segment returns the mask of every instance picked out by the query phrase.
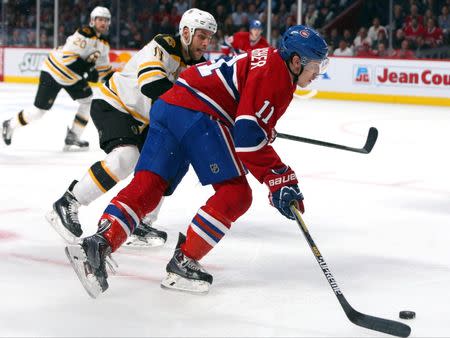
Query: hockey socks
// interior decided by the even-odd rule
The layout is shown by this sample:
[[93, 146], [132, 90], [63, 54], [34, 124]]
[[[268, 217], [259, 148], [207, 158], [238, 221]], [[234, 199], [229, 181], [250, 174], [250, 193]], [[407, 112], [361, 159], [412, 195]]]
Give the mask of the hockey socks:
[[126, 187], [113, 199], [105, 210], [99, 222], [99, 228], [97, 233], [101, 234], [108, 242], [113, 252], [117, 250], [126, 240], [128, 236], [132, 233], [143, 217], [156, 208], [168, 184], [160, 176], [148, 171], [139, 171], [127, 187]]
[[221, 240], [231, 227], [231, 222], [227, 220], [212, 209], [206, 205], [199, 209], [199, 210], [192, 220], [188, 228], [187, 233], [186, 242], [181, 245], [181, 249], [184, 254], [190, 258], [197, 260], [199, 260], [203, 257]]
[[186, 242], [180, 247], [185, 255], [196, 260], [200, 260], [204, 256], [221, 240], [231, 227], [232, 223], [245, 213], [251, 205], [252, 197], [251, 190], [245, 177], [243, 176], [212, 185], [216, 192], [198, 212], [194, 217], [188, 228]]

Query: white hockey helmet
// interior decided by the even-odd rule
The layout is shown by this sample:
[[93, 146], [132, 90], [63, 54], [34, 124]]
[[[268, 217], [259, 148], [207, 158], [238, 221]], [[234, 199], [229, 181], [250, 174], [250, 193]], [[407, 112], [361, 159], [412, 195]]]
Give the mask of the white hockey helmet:
[[191, 44], [193, 35], [194, 35], [196, 29], [204, 29], [210, 31], [215, 34], [217, 30], [217, 25], [216, 21], [212, 15], [208, 12], [200, 10], [196, 8], [192, 8], [183, 13], [179, 26], [179, 33], [182, 37], [184, 27], [188, 27], [189, 31], [189, 36], [188, 41], [181, 40], [188, 46]]
[[90, 26], [93, 27], [94, 25], [95, 18], [100, 17], [106, 18], [110, 20], [111, 20], [111, 14], [109, 10], [105, 7], [100, 6], [96, 6], [92, 11], [90, 15]]

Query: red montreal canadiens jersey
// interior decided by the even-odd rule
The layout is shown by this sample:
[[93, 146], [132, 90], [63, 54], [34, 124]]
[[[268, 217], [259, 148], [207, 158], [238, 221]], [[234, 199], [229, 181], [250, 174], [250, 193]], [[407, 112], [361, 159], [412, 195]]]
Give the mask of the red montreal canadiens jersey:
[[248, 32], [238, 32], [233, 35], [233, 41], [231, 42], [231, 46], [238, 52], [247, 52], [245, 51], [261, 48], [269, 47], [269, 45], [266, 39], [262, 36], [260, 38], [254, 45], [251, 45], [250, 40], [250, 33]]
[[285, 166], [275, 151], [269, 143], [273, 130], [279, 118], [283, 115], [292, 99], [296, 86], [292, 81], [284, 61], [275, 49], [269, 47], [251, 51], [235, 56], [207, 62], [188, 69], [181, 74], [173, 88], [159, 97], [168, 103], [208, 114], [221, 121], [229, 127], [232, 133], [236, 152], [243, 163], [259, 181], [263, 182], [264, 178], [271, 170]]

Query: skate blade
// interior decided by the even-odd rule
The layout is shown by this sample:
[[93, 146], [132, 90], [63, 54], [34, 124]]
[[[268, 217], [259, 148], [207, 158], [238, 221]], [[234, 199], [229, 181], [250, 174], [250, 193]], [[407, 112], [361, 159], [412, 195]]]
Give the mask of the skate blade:
[[144, 238], [133, 235], [131, 235], [125, 243], [125, 247], [132, 248], [152, 248], [159, 247], [164, 245], [166, 241], [163, 238], [159, 237], [148, 237]]
[[73, 145], [65, 145], [63, 148], [63, 152], [84, 152], [89, 151], [89, 147], [80, 147]]
[[65, 249], [65, 253], [71, 264], [81, 283], [89, 296], [95, 299], [102, 293], [102, 289], [99, 283], [93, 274], [86, 274], [85, 264], [87, 260], [86, 255], [81, 245], [77, 244], [78, 245], [68, 245]]
[[192, 280], [184, 278], [176, 274], [172, 273], [168, 273], [165, 279], [162, 280], [161, 285], [162, 288], [191, 293], [196, 294], [205, 294], [209, 292], [210, 285], [212, 285], [207, 282], [198, 280]]
[[56, 212], [52, 209], [51, 211], [47, 213], [45, 217], [46, 219], [56, 232], [69, 244], [73, 244], [77, 243], [78, 239], [77, 237], [73, 235], [70, 231], [65, 228]]

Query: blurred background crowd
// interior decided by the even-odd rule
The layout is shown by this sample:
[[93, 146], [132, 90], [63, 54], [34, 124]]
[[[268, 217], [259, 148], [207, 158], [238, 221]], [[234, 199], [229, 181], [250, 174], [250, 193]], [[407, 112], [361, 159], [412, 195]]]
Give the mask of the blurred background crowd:
[[[391, 14], [390, 1], [360, 0], [302, 0], [302, 23], [319, 30], [326, 38], [330, 47], [330, 55], [342, 56], [413, 58], [450, 58], [450, 0], [394, 0]], [[189, 7], [195, 7], [212, 12], [218, 23], [218, 31], [210, 46], [210, 51], [220, 51], [225, 38], [238, 31], [247, 30], [250, 20], [259, 19], [267, 28], [267, 0], [113, 0], [109, 1], [59, 0], [58, 13], [57, 44], [63, 44], [67, 36], [71, 35], [79, 26], [88, 24], [90, 11], [97, 5], [106, 6], [111, 10], [112, 16], [110, 31], [110, 40], [113, 48], [140, 49], [158, 33], [176, 33], [181, 16]], [[36, 36], [37, 13], [36, 0], [3, 0], [2, 7], [0, 45], [54, 47], [54, 0], [40, 0], [40, 24], [39, 37]], [[270, 37], [270, 43], [276, 47], [281, 34], [289, 27], [297, 23], [297, 0], [272, 0], [272, 19]]]

